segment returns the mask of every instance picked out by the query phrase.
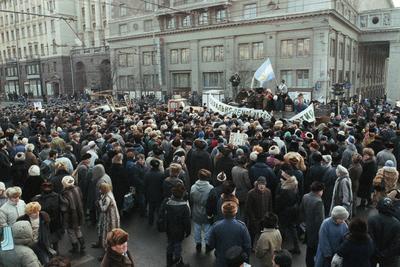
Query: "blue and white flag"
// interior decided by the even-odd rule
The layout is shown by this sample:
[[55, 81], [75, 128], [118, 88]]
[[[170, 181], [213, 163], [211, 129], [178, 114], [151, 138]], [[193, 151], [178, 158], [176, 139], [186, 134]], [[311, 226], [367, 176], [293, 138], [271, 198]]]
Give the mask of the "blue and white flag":
[[254, 75], [254, 78], [260, 82], [261, 83], [275, 79], [274, 71], [273, 70], [272, 65], [269, 58], [257, 69], [257, 70]]

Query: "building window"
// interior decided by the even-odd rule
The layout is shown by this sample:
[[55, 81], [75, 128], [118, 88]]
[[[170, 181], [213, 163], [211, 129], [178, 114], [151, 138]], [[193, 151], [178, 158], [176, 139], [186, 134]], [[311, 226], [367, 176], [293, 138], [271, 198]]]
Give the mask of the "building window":
[[39, 65], [37, 64], [30, 64], [32, 65], [28, 65], [27, 72], [28, 75], [34, 75], [39, 74]]
[[181, 63], [184, 64], [188, 64], [190, 61], [190, 49], [186, 48], [185, 49], [181, 49]]
[[344, 82], [343, 75], [343, 70], [339, 70], [338, 73], [338, 81], [339, 83], [343, 83]]
[[39, 35], [43, 35], [43, 32], [42, 25], [40, 22], [38, 25], [39, 33]]
[[215, 16], [217, 24], [218, 23], [225, 22], [226, 20], [226, 9], [220, 9], [216, 11], [216, 16]]
[[201, 25], [207, 25], [208, 23], [208, 13], [206, 10], [205, 12], [201, 12], [199, 15], [198, 20], [198, 24]]
[[35, 36], [37, 35], [36, 26], [37, 25], [33, 25], [32, 28], [32, 35]]
[[122, 53], [118, 55], [118, 60], [119, 66], [127, 67], [128, 66], [133, 66], [133, 54], [131, 53], [120, 52]]
[[252, 3], [254, 4], [250, 4], [244, 5], [244, 9], [243, 18], [247, 20], [247, 19], [251, 19], [256, 18], [257, 14], [257, 7], [256, 3]]
[[150, 74], [144, 74], [143, 77], [143, 85], [145, 89], [154, 89], [159, 86], [158, 77], [158, 75]]
[[191, 84], [190, 73], [173, 73], [172, 76], [173, 87], [176, 88], [190, 88], [191, 86]]
[[281, 70], [280, 75], [281, 80], [285, 80], [285, 84], [289, 87], [292, 87], [293, 85], [293, 71], [291, 70]]
[[332, 57], [336, 57], [336, 40], [334, 39], [330, 39], [330, 56]]
[[353, 62], [356, 62], [357, 57], [356, 56], [356, 47], [353, 47]]
[[[94, 3], [92, 6], [91, 4], [91, 14], [92, 20], [94, 20], [96, 16], [96, 11]], [[120, 10], [121, 12], [121, 9]]]
[[297, 70], [297, 87], [309, 87], [309, 70]]
[[151, 20], [145, 20], [144, 23], [144, 30], [145, 32], [152, 31], [153, 29], [153, 21]]
[[174, 50], [170, 50], [170, 63], [173, 64], [178, 64], [178, 49], [172, 49]]
[[239, 44], [239, 60], [246, 60], [250, 59], [250, 48], [249, 44]]
[[302, 57], [304, 57], [309, 56], [310, 52], [310, 39], [308, 38], [304, 39], [298, 39], [297, 42], [297, 56]]
[[224, 61], [224, 46], [215, 46], [214, 49], [214, 61]]
[[145, 1], [145, 11], [154, 11], [154, 9], [155, 3], [154, 5], [153, 0], [149, 0]]
[[6, 76], [8, 77], [12, 77], [17, 76], [17, 67], [9, 67], [7, 68], [6, 69]]
[[294, 49], [293, 49], [294, 44], [293, 40], [282, 40], [281, 43], [281, 57], [284, 58], [288, 58], [293, 57], [293, 53]]
[[349, 61], [350, 61], [351, 57], [351, 52], [349, 43], [346, 47], [346, 60]]
[[45, 56], [45, 51], [44, 44], [41, 44], [41, 56]]
[[119, 7], [119, 11], [120, 11], [119, 13], [121, 17], [124, 16], [128, 15], [127, 14], [127, 9], [126, 4], [121, 4]]
[[203, 75], [203, 87], [206, 88], [222, 88], [223, 86], [223, 72], [204, 72]]
[[128, 33], [128, 29], [127, 24], [120, 24], [119, 27], [119, 33], [122, 34], [126, 34]]
[[340, 59], [344, 59], [344, 51], [345, 53], [344, 48], [344, 44], [345, 43], [341, 42], [339, 44], [339, 57]]
[[263, 59], [264, 57], [264, 53], [263, 42], [256, 42], [258, 43], [253, 43], [252, 46], [253, 59]]
[[202, 61], [205, 62], [212, 62], [213, 60], [213, 47], [202, 47]]
[[[31, 37], [31, 30], [30, 26], [27, 26], [27, 36], [28, 38]], [[8, 32], [7, 31], [7, 33], [8, 33]], [[7, 37], [7, 39], [8, 39], [8, 38]]]
[[143, 65], [151, 65], [152, 63], [152, 52], [150, 51], [146, 51], [148, 52], [143, 52]]
[[181, 22], [181, 26], [184, 27], [190, 27], [191, 25], [191, 15], [186, 15], [188, 16], [183, 17]]
[[51, 32], [54, 33], [55, 31], [55, 21], [53, 20], [50, 21], [51, 25]]
[[167, 29], [174, 29], [175, 27], [175, 18], [173, 17], [168, 17], [166, 21]]
[[118, 81], [119, 86], [119, 90], [127, 90], [128, 88], [127, 76], [119, 76]]

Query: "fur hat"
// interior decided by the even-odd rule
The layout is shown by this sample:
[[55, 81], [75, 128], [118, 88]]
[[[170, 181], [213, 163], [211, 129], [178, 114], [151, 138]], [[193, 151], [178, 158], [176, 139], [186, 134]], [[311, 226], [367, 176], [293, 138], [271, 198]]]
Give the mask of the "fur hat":
[[5, 191], [6, 189], [5, 184], [2, 182], [0, 182], [0, 190]]
[[338, 219], [345, 220], [349, 217], [349, 214], [347, 210], [342, 206], [336, 206], [332, 209], [331, 213], [331, 217], [334, 219]]
[[386, 161], [384, 166], [387, 167], [395, 167], [395, 165], [393, 161], [392, 160], [388, 160]]
[[71, 176], [64, 176], [62, 180], [62, 184], [64, 188], [72, 187], [73, 186], [75, 181], [73, 177]]
[[226, 174], [224, 172], [220, 172], [217, 176], [217, 181], [222, 182], [224, 182], [227, 178]]
[[314, 150], [319, 150], [320, 146], [319, 145], [316, 141], [313, 141], [309, 144], [310, 148], [316, 149]]
[[258, 176], [257, 183], [260, 184], [266, 184], [267, 182], [266, 183], [266, 178], [264, 176], [260, 176], [259, 178]]
[[329, 163], [328, 164], [332, 162], [332, 156], [330, 155], [323, 155], [322, 158], [325, 163]]
[[251, 152], [249, 157], [251, 161], [255, 161], [254, 162], [257, 160], [258, 154], [257, 152]]
[[354, 136], [350, 135], [346, 140], [346, 143], [349, 144], [354, 144], [355, 143], [355, 139]]
[[6, 195], [8, 198], [13, 197], [20, 197], [22, 194], [22, 189], [20, 187], [16, 186], [12, 187], [9, 187], [6, 191]]
[[39, 166], [35, 165], [32, 165], [28, 170], [29, 177], [30, 176], [40, 176], [40, 170]]
[[269, 154], [272, 155], [276, 155], [280, 154], [280, 150], [278, 146], [274, 145], [270, 147], [268, 151]]
[[30, 143], [25, 145], [25, 150], [30, 152], [34, 151], [35, 147], [33, 144]]
[[347, 169], [343, 166], [339, 164], [336, 169], [336, 174], [338, 177], [349, 176], [349, 173]]
[[221, 205], [221, 210], [224, 216], [233, 217], [236, 215], [238, 210], [238, 206], [237, 202], [229, 200], [230, 201], [227, 201], [223, 202], [222, 207]]
[[15, 156], [15, 161], [25, 161], [25, 153], [21, 152], [18, 152]]

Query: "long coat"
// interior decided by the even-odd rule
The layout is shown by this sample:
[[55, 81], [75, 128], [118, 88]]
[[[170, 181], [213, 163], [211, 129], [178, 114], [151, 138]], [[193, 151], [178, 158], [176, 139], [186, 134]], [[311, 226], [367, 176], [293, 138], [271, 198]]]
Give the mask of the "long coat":
[[118, 209], [122, 209], [123, 202], [124, 198], [124, 195], [128, 193], [129, 189], [128, 173], [126, 169], [124, 168], [122, 164], [114, 164], [114, 162], [111, 166], [110, 175], [112, 181], [113, 191]]
[[236, 191], [236, 195], [240, 203], [242, 203], [246, 201], [248, 192], [252, 187], [249, 177], [249, 173], [247, 169], [240, 166], [234, 166], [232, 170], [232, 178], [234, 185], [235, 183]]
[[189, 175], [192, 185], [197, 179], [198, 171], [201, 169], [205, 169], [211, 171], [212, 171], [212, 166], [211, 157], [209, 153], [207, 151], [203, 150], [197, 150], [191, 149], [188, 153], [186, 163], [187, 166], [189, 171]]
[[358, 193], [358, 197], [366, 199], [370, 199], [372, 191], [372, 186], [373, 180], [377, 172], [377, 164], [375, 158], [371, 159], [363, 162], [362, 166], [363, 170], [362, 174], [360, 178], [360, 183]]
[[318, 236], [320, 227], [325, 217], [324, 206], [321, 197], [312, 192], [304, 195], [300, 206], [300, 216], [305, 223], [306, 227], [306, 237], [307, 247], [316, 249], [318, 245]]
[[264, 229], [261, 233], [256, 245], [255, 252], [256, 257], [261, 259], [261, 266], [266, 267], [272, 267], [272, 260], [274, 251], [279, 250], [281, 249], [282, 241], [282, 237], [280, 231], [277, 229]]
[[353, 216], [352, 215], [353, 205], [353, 198], [351, 182], [350, 178], [347, 176], [341, 176], [343, 177], [338, 177], [338, 178], [335, 183], [332, 200], [332, 201], [330, 210], [331, 212], [334, 207], [339, 205], [344, 207], [349, 213], [349, 217]]
[[262, 219], [263, 219], [267, 212], [272, 212], [272, 196], [271, 191], [267, 188], [262, 193], [258, 188], [254, 188], [248, 192], [248, 195], [246, 203], [246, 210], [249, 222], [249, 231], [254, 232], [258, 232], [262, 230], [261, 223]]
[[120, 218], [116, 203], [112, 192], [108, 192], [107, 194], [101, 195], [99, 202], [100, 213], [99, 220], [99, 237], [101, 237], [103, 242], [103, 247], [107, 246], [106, 238], [108, 232], [115, 228], [120, 228]]
[[62, 191], [61, 196], [61, 210], [63, 213], [63, 222], [64, 228], [69, 229], [75, 229], [78, 227], [82, 226], [84, 222], [85, 216], [83, 208], [83, 200], [82, 193], [79, 187], [75, 186], [70, 187], [66, 188]]
[[42, 176], [29, 176], [24, 185], [24, 187], [22, 197], [27, 203], [30, 202], [33, 197], [41, 193], [41, 184], [45, 181], [40, 177]]

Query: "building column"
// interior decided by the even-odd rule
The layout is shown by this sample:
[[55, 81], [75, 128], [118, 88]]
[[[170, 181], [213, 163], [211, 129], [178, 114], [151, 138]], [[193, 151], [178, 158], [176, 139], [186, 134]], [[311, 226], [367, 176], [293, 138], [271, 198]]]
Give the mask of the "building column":
[[330, 41], [329, 34], [329, 28], [328, 27], [324, 28], [318, 28], [314, 29], [313, 34], [310, 53], [312, 56], [313, 63], [312, 74], [310, 72], [310, 75], [313, 79], [310, 81], [314, 87], [313, 94], [313, 99], [320, 99], [326, 101], [327, 96], [329, 96], [329, 90], [330, 92], [328, 77], [329, 69], [328, 60], [330, 56], [329, 51], [329, 45]]
[[230, 90], [225, 90], [225, 96], [227, 96], [234, 97], [233, 90], [231, 83], [229, 81], [230, 78], [236, 71], [239, 72], [236, 68], [233, 68], [236, 66], [235, 61], [235, 44], [233, 35], [225, 38], [224, 51], [225, 73], [225, 81], [226, 81], [225, 85], [225, 89], [229, 89]]
[[201, 94], [202, 87], [203, 87], [201, 83], [202, 81], [201, 77], [203, 76], [199, 73], [199, 49], [198, 40], [194, 40], [190, 42], [191, 58], [191, 85], [192, 91], [197, 91], [200, 96]]
[[400, 61], [400, 42], [398, 41], [391, 41], [390, 44], [389, 58], [388, 71], [386, 89], [387, 87], [387, 99], [392, 102], [396, 101], [400, 101], [400, 77], [399, 72], [398, 65]]

